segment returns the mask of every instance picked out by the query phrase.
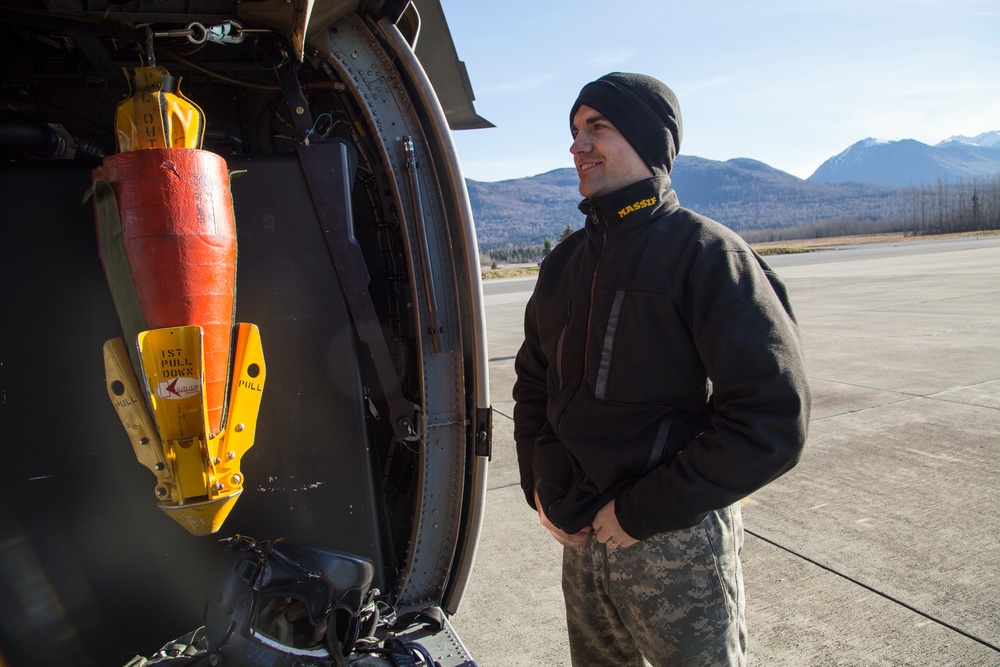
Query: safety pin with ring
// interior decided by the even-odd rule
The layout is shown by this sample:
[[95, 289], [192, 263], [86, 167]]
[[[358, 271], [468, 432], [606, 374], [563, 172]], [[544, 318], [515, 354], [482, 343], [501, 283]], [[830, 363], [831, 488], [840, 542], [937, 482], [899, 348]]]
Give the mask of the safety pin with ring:
[[191, 22], [186, 29], [171, 30], [153, 33], [155, 37], [186, 37], [191, 44], [200, 45], [206, 42], [213, 42], [223, 44], [242, 44], [247, 32], [270, 32], [269, 30], [253, 29], [245, 29], [239, 22], [228, 20], [216, 26], [206, 26], [198, 22]]

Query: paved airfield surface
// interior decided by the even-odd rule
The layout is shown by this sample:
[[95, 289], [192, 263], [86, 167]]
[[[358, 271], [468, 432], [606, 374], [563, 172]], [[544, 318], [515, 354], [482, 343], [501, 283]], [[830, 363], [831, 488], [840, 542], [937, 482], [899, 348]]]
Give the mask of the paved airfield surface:
[[[801, 327], [813, 397], [812, 425], [806, 449], [799, 466], [754, 496], [743, 509], [747, 536], [743, 555], [750, 639], [750, 665], [758, 667], [949, 665], [965, 667], [1000, 665], [1000, 236], [977, 239], [923, 241], [846, 247], [812, 253], [766, 258], [787, 284]], [[559, 577], [561, 547], [538, 524], [519, 487], [512, 429], [513, 358], [520, 344], [523, 309], [535, 280], [514, 279], [485, 282], [494, 430], [487, 508], [475, 570], [453, 625], [482, 667], [556, 666], [569, 664]]]

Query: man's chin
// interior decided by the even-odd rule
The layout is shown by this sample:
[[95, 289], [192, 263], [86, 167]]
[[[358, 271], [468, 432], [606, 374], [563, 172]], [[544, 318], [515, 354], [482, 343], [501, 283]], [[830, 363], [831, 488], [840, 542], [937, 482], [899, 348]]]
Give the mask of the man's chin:
[[579, 185], [578, 190], [584, 198], [591, 199], [609, 193], [615, 189], [607, 179], [601, 177], [597, 174], [589, 174], [579, 179]]

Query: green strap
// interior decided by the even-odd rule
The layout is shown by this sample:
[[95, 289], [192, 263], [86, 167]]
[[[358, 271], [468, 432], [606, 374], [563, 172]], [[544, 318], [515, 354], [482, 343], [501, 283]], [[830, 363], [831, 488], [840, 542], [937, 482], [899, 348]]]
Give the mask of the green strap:
[[142, 369], [136, 342], [138, 334], [147, 328], [124, 245], [122, 225], [115, 191], [108, 181], [98, 179], [93, 182], [91, 190], [95, 198], [95, 211], [96, 215], [100, 257], [104, 267], [107, 280], [126, 341], [126, 345], [136, 377], [142, 377]]

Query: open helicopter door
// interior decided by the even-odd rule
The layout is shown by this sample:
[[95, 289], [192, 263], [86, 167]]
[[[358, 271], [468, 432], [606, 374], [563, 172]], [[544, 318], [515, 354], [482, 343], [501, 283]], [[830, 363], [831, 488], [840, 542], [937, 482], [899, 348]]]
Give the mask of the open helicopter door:
[[[204, 623], [209, 594], [218, 590], [217, 566], [232, 550], [218, 540], [236, 535], [254, 538], [240, 555], [260, 554], [260, 580], [280, 591], [290, 572], [329, 572], [327, 604], [340, 610], [374, 593], [333, 595], [339, 585], [373, 592], [401, 618], [425, 610], [439, 622], [394, 629], [405, 640], [418, 640], [441, 666], [474, 664], [445, 619], [457, 610], [472, 567], [483, 508], [491, 426], [478, 254], [471, 212], [448, 126], [483, 127], [468, 101], [446, 116], [433, 86], [451, 80], [467, 86], [437, 3], [249, 3], [217, 1], [210, 15], [163, 13], [154, 5], [82, 5], [72, 12], [37, 10], [28, 1], [0, 12], [0, 97], [9, 111], [0, 120], [0, 188], [6, 213], [0, 225], [4, 465], [0, 467], [0, 661], [15, 665], [118, 665]], [[205, 327], [185, 316], [153, 326], [126, 324], [103, 259], [94, 183], [115, 157], [115, 108], [132, 91], [121, 69], [133, 71], [152, 51], [173, 75], [184, 75], [184, 93], [204, 111], [204, 145], [200, 150], [223, 157], [231, 197], [236, 246], [232, 322], [254, 323], [254, 335], [233, 324], [220, 411], [206, 417], [203, 435], [173, 435], [157, 417], [157, 387], [169, 392], [169, 350], [204, 350]], [[226, 513], [208, 528], [161, 513], [165, 495], [181, 510], [212, 500], [212, 486], [238, 483], [241, 493], [225, 495]], [[222, 433], [236, 442], [249, 423], [232, 395], [240, 387], [256, 400], [252, 447], [240, 445], [238, 473], [224, 467], [229, 447], [212, 449]], [[133, 279], [135, 291], [170, 288], [184, 270]], [[170, 179], [185, 178], [183, 164], [166, 153], [154, 157], [152, 170]], [[160, 463], [186, 478], [190, 493], [175, 497], [157, 473]], [[444, 59], [427, 70], [413, 52], [418, 33], [444, 41], [420, 47]], [[43, 155], [38, 147], [49, 133], [74, 149]], [[281, 654], [283, 643], [272, 638], [247, 647]], [[104, 343], [120, 338], [122, 349], [106, 367]], [[198, 352], [179, 356], [184, 369], [197, 367]], [[50, 75], [47, 58], [58, 59], [59, 76]], [[140, 421], [150, 436], [130, 439]], [[193, 211], [210, 199], [194, 195]], [[129, 270], [146, 262], [127, 257]], [[158, 339], [184, 338], [178, 347]]]

